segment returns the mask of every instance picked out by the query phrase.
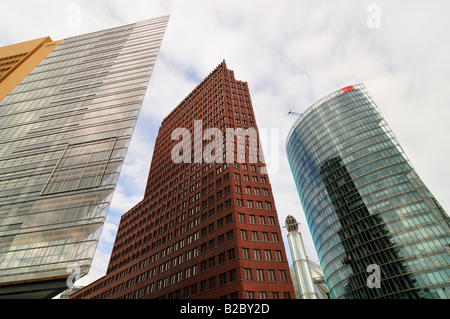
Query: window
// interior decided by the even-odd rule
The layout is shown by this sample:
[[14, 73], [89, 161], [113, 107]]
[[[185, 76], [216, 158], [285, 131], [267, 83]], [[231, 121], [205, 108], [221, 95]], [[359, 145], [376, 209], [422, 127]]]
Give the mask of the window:
[[222, 264], [226, 261], [225, 254], [226, 253], [221, 253], [218, 255], [219, 259], [219, 265]]
[[227, 251], [228, 253], [228, 259], [231, 260], [235, 259], [235, 249], [234, 248]]
[[283, 270], [281, 270], [279, 271], [280, 275], [281, 281], [287, 281], [286, 272]]
[[278, 235], [277, 233], [272, 233], [272, 237], [274, 242], [279, 242]]
[[212, 289], [216, 287], [216, 282], [215, 277], [211, 277], [210, 279], [209, 277], [209, 288]]
[[114, 137], [87, 143], [81, 143], [68, 145], [57, 164], [54, 170], [41, 191], [42, 195], [56, 193], [64, 191], [69, 191], [100, 186], [107, 170], [109, 159], [115, 147], [117, 138]]
[[272, 225], [276, 225], [275, 222], [275, 218], [271, 216], [268, 217], [269, 221], [269, 224]]
[[261, 260], [261, 254], [259, 249], [254, 249], [254, 255], [256, 260]]
[[215, 267], [215, 257], [212, 257], [208, 259], [209, 264], [209, 268]]
[[206, 289], [207, 280], [204, 280], [200, 282], [200, 292], [204, 292]]
[[260, 281], [264, 281], [264, 274], [262, 269], [257, 269], [257, 280]]
[[275, 252], [275, 256], [276, 260], [280, 261], [281, 259], [282, 261], [282, 255], [280, 250], [276, 250]]
[[236, 269], [231, 269], [233, 270], [229, 271], [229, 276], [230, 282], [236, 281], [237, 279], [237, 273]]
[[223, 273], [219, 275], [219, 279], [220, 283], [221, 286], [226, 284], [227, 282], [227, 278], [226, 273]]
[[252, 280], [252, 274], [251, 269], [245, 268], [244, 270], [245, 280]]
[[249, 257], [249, 249], [247, 248], [242, 248], [243, 252], [243, 257], [244, 259], [248, 259]]
[[263, 216], [259, 216], [259, 220], [260, 224], [265, 224], [265, 217]]

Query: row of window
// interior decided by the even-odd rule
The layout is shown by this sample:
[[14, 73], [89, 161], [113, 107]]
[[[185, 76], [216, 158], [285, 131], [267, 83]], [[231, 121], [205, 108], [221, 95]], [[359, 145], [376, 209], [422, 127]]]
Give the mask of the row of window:
[[[159, 265], [152, 268], [151, 272], [152, 276], [169, 269], [198, 256], [209, 250], [216, 248], [216, 241], [219, 246], [233, 239], [233, 229], [225, 234], [218, 235], [217, 239], [212, 239], [193, 249]], [[109, 284], [142, 268], [158, 260], [167, 256], [181, 248], [199, 239], [199, 232], [197, 232], [185, 238], [187, 240], [181, 240], [153, 255], [141, 262], [130, 267], [108, 280], [105, 284]], [[261, 249], [253, 249], [253, 254], [250, 256], [250, 249], [243, 247], [243, 258], [248, 259], [262, 260]], [[282, 260], [282, 252], [276, 249], [273, 257], [272, 251], [266, 249], [264, 252], [264, 260]], [[229, 261], [235, 258], [234, 249], [218, 255], [219, 264], [225, 262], [226, 258], [227, 253]], [[251, 236], [252, 240], [258, 240], [269, 241], [269, 234], [266, 232], [261, 232], [261, 239], [257, 231], [252, 231]], [[200, 234], [202, 237], [206, 235], [207, 229], [212, 233], [214, 230], [214, 224], [211, 224], [207, 227], [202, 228]], [[209, 267], [215, 267], [215, 256], [208, 259]], [[241, 230], [241, 239], [247, 239], [247, 230]], [[272, 240], [277, 243], [279, 240], [277, 233], [272, 233]], [[206, 270], [206, 261], [201, 263], [201, 271]], [[111, 265], [116, 258], [117, 259], [119, 254], [111, 258]], [[129, 263], [128, 259], [122, 263]], [[121, 263], [117, 265], [119, 267], [123, 264]], [[264, 218], [259, 220], [264, 222]]]
[[[148, 226], [140, 231], [135, 235], [128, 237], [126, 232], [121, 233], [117, 239], [117, 243], [114, 249], [111, 261], [119, 260], [122, 257], [127, 255], [167, 229], [168, 224], [169, 228], [174, 226], [173, 221], [160, 228], [152, 233], [149, 233], [150, 228]], [[193, 234], [186, 237], [163, 250], [161, 254], [167, 255], [186, 245], [188, 245], [205, 236], [209, 233], [213, 233], [216, 229], [219, 229], [232, 221], [232, 215], [228, 214], [215, 222], [208, 225]], [[188, 230], [200, 224], [200, 218], [198, 217], [177, 229], [172, 233], [153, 243], [148, 247], [140, 251], [143, 253], [150, 249], [154, 249], [160, 245], [174, 238]], [[257, 241], [260, 240], [267, 242], [271, 240], [274, 242], [279, 242], [279, 238], [277, 232], [272, 232], [269, 240], [269, 232], [263, 232], [251, 231], [251, 240]], [[260, 224], [267, 225], [266, 220], [271, 225], [276, 225], [275, 217], [259, 215], [258, 218]], [[248, 215], [248, 223], [252, 224], [256, 224], [256, 215]], [[129, 258], [133, 259], [138, 257], [141, 253], [136, 253], [124, 260], [118, 266], [129, 261]], [[245, 214], [239, 213], [239, 222], [247, 222]], [[247, 239], [247, 230], [241, 230], [241, 239]], [[140, 240], [135, 239], [141, 234], [149, 234]], [[207, 212], [202, 215], [202, 221], [207, 221]], [[178, 223], [183, 219], [179, 215], [176, 220]], [[210, 211], [210, 217], [214, 215], [214, 209]], [[124, 246], [130, 243], [134, 243], [125, 248]], [[220, 235], [219, 237], [219, 245], [220, 243]], [[184, 214], [184, 218], [187, 216]]]
[[27, 54], [29, 53], [22, 53], [20, 54], [16, 54], [18, 55], [4, 57], [0, 58], [0, 61], [7, 61], [5, 60], [20, 58], [26, 55]]
[[[263, 207], [263, 202], [261, 201], [246, 200], [247, 205], [245, 206], [248, 208], [264, 209], [268, 210], [272, 210], [272, 206], [271, 202], [265, 202], [265, 204]], [[243, 207], [243, 200], [238, 198], [237, 200], [236, 198], [236, 205], [242, 207]], [[255, 205], [254, 206], [254, 201], [257, 204]]]
[[[169, 293], [158, 298], [165, 299], [163, 298], [174, 299], [187, 298], [195, 296], [234, 282], [238, 280], [236, 268], [222, 273], [217, 275]], [[121, 298], [126, 299], [137, 299], [149, 294], [155, 293], [174, 284], [183, 280], [183, 273], [185, 279], [197, 274], [197, 268], [194, 266], [161, 279], [128, 293]], [[244, 272], [245, 280], [249, 281], [266, 282], [287, 282], [286, 272], [280, 269], [276, 277], [276, 269], [259, 269], [253, 270], [245, 267]], [[103, 299], [109, 297], [133, 286], [145, 280], [146, 273], [143, 274], [108, 290], [94, 297]], [[255, 292], [249, 291], [245, 293], [248, 299], [255, 299]], [[268, 299], [267, 291], [261, 291], [259, 297], [262, 299]], [[280, 292], [270, 292], [273, 299], [279, 299]], [[284, 299], [290, 299], [291, 297], [289, 292], [282, 292]], [[237, 293], [231, 295], [230, 298], [237, 298]], [[81, 298], [87, 294], [77, 296], [77, 298]]]
[[[244, 230], [246, 229], [240, 229], [240, 238], [244, 240], [261, 241], [265, 242], [269, 242], [269, 233], [263, 231], [263, 232]], [[278, 233], [272, 231], [270, 240], [274, 242], [279, 242], [279, 238]], [[248, 235], [250, 234], [251, 236]]]
[[[213, 167], [213, 164], [205, 164], [203, 167], [203, 178], [199, 169], [195, 174], [188, 175], [188, 169], [185, 176], [184, 172], [181, 173], [180, 180], [186, 177], [178, 186], [172, 187], [178, 184], [178, 177], [176, 177], [167, 185], [161, 189], [161, 192], [156, 192], [156, 188], [151, 190], [155, 191], [151, 197], [150, 210], [155, 206], [162, 204], [161, 208], [161, 212], [173, 205], [178, 201], [187, 196], [203, 185], [206, 185], [202, 190], [202, 196], [213, 190], [217, 184], [218, 187], [224, 182], [228, 181], [230, 177], [230, 173], [225, 173], [223, 177], [218, 177], [214, 183], [210, 183], [207, 187], [208, 180], [214, 179], [214, 170], [205, 175], [209, 165], [209, 167]], [[251, 177], [253, 183], [254, 182], [268, 183], [265, 176], [261, 177], [259, 182], [258, 176], [254, 175], [251, 176], [244, 174], [242, 179], [249, 182]], [[190, 201], [200, 199], [200, 193], [191, 195]], [[177, 206], [178, 211], [188, 206], [186, 201]], [[241, 176], [238, 172], [234, 172], [233, 175], [235, 180], [240, 180]], [[269, 190], [266, 188], [262, 188], [264, 196], [269, 196]], [[217, 167], [216, 168], [216, 176], [222, 172], [222, 166]], [[261, 187], [255, 187], [254, 192], [257, 194], [261, 194]], [[262, 165], [259, 170], [262, 174], [265, 172], [265, 168]], [[236, 186], [236, 192], [241, 193], [241, 186]], [[223, 169], [225, 170], [229, 167], [228, 163], [223, 164]], [[192, 170], [201, 165], [199, 164], [190, 166]], [[187, 185], [191, 184], [190, 188], [182, 191], [183, 188], [189, 186]], [[238, 167], [238, 163], [234, 163], [232, 167]], [[246, 188], [246, 192], [248, 193], [250, 189]], [[177, 169], [174, 174], [180, 171]], [[168, 191], [167, 195], [162, 194]], [[179, 192], [178, 196], [174, 196]], [[201, 181], [196, 179], [200, 179], [201, 176]], [[195, 195], [194, 199], [191, 198]], [[165, 177], [167, 174], [163, 174]], [[190, 176], [188, 180], [187, 176]]]

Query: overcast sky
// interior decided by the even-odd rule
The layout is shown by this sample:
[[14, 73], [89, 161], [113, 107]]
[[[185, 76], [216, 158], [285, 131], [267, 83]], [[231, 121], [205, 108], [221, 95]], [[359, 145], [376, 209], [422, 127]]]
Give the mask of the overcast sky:
[[[302, 112], [325, 95], [350, 84], [364, 83], [422, 179], [448, 213], [450, 209], [450, 169], [449, 165], [450, 103], [450, 42], [449, 1], [383, 1], [251, 0], [188, 0], [85, 0], [10, 1], [0, 0], [0, 46], [47, 36], [57, 40], [170, 14], [169, 23], [117, 187], [90, 273], [76, 284], [86, 284], [104, 275], [121, 215], [142, 199], [157, 131], [162, 119], [224, 59], [229, 69], [234, 70], [236, 79], [248, 82], [258, 127], [269, 132], [264, 151], [269, 167], [269, 174], [281, 226], [287, 215], [293, 215], [299, 221], [308, 255], [314, 262], [318, 260], [286, 157], [285, 142], [287, 134], [296, 117], [287, 115], [289, 111]], [[287, 252], [290, 257], [284, 227], [282, 231]]]

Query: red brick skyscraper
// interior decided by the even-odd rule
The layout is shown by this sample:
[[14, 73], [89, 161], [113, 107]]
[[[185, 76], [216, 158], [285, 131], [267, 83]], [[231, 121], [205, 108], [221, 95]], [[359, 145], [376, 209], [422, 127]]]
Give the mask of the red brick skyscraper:
[[[244, 299], [249, 298], [286, 299], [295, 297], [268, 175], [258, 151], [256, 140], [258, 133], [247, 83], [235, 80], [233, 71], [227, 69], [223, 61], [163, 120], [156, 141], [144, 199], [132, 209], [122, 216], [107, 272], [105, 276], [72, 296], [72, 298], [235, 298]], [[248, 133], [251, 128], [255, 129], [255, 134]], [[212, 133], [222, 132], [219, 136]]]

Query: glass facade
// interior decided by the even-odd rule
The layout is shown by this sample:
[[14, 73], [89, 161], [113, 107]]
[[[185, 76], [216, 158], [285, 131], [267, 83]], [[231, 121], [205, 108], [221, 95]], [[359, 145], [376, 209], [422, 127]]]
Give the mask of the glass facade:
[[169, 17], [162, 17], [115, 28], [65, 39], [18, 85], [0, 102], [0, 289], [8, 284], [24, 281], [37, 281], [49, 278], [64, 278], [70, 275], [69, 266], [78, 265], [81, 277], [88, 272], [132, 133], [137, 119]]
[[449, 217], [418, 176], [378, 109], [363, 83], [336, 91], [320, 100], [304, 112], [292, 127], [287, 139], [287, 155], [331, 298], [419, 298], [448, 299], [450, 295], [450, 265], [449, 246], [450, 222]]
[[[254, 152], [258, 143], [259, 135], [248, 84], [235, 78], [234, 72], [223, 61], [204, 78], [162, 121], [155, 143], [144, 198], [122, 216], [109, 263], [106, 275], [71, 295], [71, 299], [269, 299], [289, 299], [295, 297], [269, 177], [261, 157], [262, 151]], [[174, 160], [173, 151], [180, 142], [178, 134], [180, 127], [189, 132], [181, 141], [188, 147], [182, 149], [189, 156], [185, 162], [180, 163]], [[207, 141], [207, 132], [216, 128], [218, 134], [211, 143]], [[193, 145], [194, 152], [185, 150]], [[232, 99], [239, 92], [240, 99]], [[227, 158], [227, 152], [232, 154], [231, 158]], [[208, 150], [212, 143], [217, 144]], [[200, 147], [194, 146], [199, 141]]]

